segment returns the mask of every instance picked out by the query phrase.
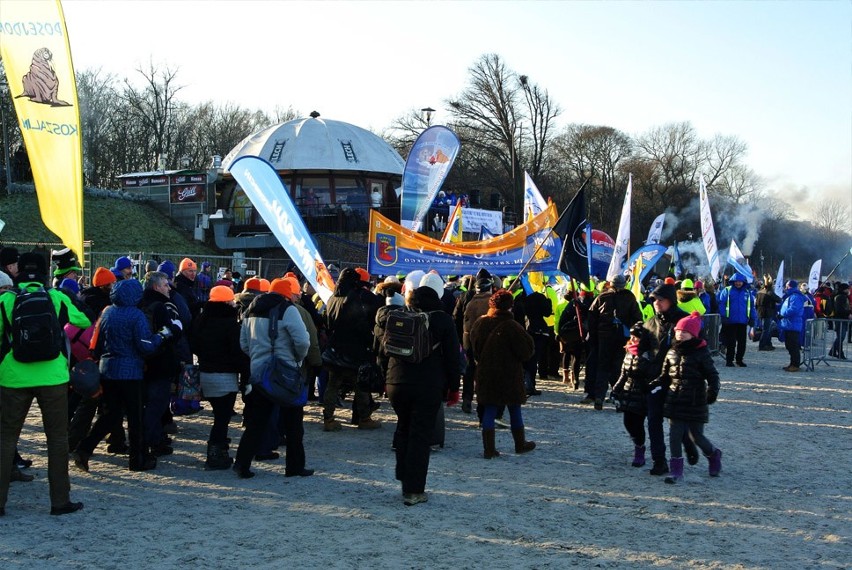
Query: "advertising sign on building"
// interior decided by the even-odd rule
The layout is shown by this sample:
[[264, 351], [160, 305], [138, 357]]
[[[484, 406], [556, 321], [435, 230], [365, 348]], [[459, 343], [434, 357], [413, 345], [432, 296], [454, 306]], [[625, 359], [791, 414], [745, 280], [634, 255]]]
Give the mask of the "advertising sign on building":
[[172, 185], [170, 189], [170, 203], [175, 204], [201, 202], [204, 201], [204, 184], [183, 184], [181, 185]]

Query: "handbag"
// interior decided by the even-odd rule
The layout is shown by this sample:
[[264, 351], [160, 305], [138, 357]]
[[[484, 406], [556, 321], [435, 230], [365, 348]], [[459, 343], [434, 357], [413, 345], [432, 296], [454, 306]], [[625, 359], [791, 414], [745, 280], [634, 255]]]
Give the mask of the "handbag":
[[253, 388], [275, 404], [290, 407], [304, 406], [307, 402], [307, 385], [300, 368], [275, 354], [275, 342], [278, 336], [278, 321], [280, 304], [269, 311], [269, 336], [271, 348], [270, 357], [251, 375], [250, 382]]
[[357, 370], [362, 364], [348, 356], [343, 355], [333, 347], [328, 347], [322, 352], [321, 357], [324, 365], [331, 368], [336, 368], [353, 370]]
[[202, 398], [200, 375], [199, 367], [190, 364], [185, 366], [178, 382], [177, 393], [176, 395], [178, 400], [193, 401], [200, 401]]
[[358, 368], [356, 384], [360, 390], [371, 393], [383, 394], [385, 390], [385, 379], [381, 369], [374, 361], [360, 365]]

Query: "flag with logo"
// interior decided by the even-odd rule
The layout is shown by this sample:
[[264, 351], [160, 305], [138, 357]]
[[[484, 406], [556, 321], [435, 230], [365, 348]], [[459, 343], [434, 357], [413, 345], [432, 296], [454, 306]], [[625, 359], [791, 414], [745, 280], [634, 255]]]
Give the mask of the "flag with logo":
[[462, 206], [460, 200], [456, 205], [451, 214], [441, 239], [442, 243], [458, 243], [463, 241], [462, 224]]
[[669, 270], [670, 274], [675, 276], [676, 280], [682, 277], [684, 273], [681, 257], [679, 252], [678, 243], [675, 241], [673, 245], [673, 250], [671, 262]]
[[83, 261], [83, 209], [82, 142], [76, 81], [62, 7], [60, 1], [3, 0], [0, 10], [0, 53], [32, 172], [42, 219], [46, 227], [60, 238], [63, 243], [77, 254], [77, 259]]
[[615, 240], [615, 246], [606, 277], [607, 281], [611, 281], [615, 276], [622, 273], [622, 265], [628, 254], [630, 234], [631, 214], [632, 174], [630, 174], [624, 200], [617, 236]]
[[811, 294], [815, 293], [819, 285], [822, 259], [818, 259], [820, 260], [815, 261], [810, 270], [809, 275], [808, 285], [808, 289]]
[[703, 241], [705, 252], [708, 258], [711, 278], [717, 279], [721, 270], [721, 264], [718, 253], [718, 249], [715, 234], [706, 186], [703, 175], [702, 174], [699, 178], [700, 208], [700, 218]]
[[732, 238], [729, 250], [728, 262], [736, 271], [744, 275], [749, 283], [753, 283], [754, 279], [753, 271], [749, 266], [745, 257], [733, 239]]
[[665, 219], [665, 213], [658, 216], [653, 222], [649, 231], [647, 239], [645, 243], [648, 245], [658, 244], [661, 238], [662, 231]]
[[524, 222], [526, 222], [540, 213], [547, 207], [547, 203], [542, 196], [529, 174], [525, 170], [524, 203]]
[[582, 283], [590, 282], [590, 259], [589, 252], [591, 247], [590, 240], [591, 228], [587, 223], [584, 189], [582, 187], [563, 212], [553, 230], [562, 240], [562, 248], [558, 264], [559, 270]]

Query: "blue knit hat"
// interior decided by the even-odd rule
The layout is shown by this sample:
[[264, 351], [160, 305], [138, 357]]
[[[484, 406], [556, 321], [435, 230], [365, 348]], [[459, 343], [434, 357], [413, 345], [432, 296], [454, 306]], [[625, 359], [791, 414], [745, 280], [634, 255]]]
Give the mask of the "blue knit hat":
[[115, 259], [114, 269], [121, 271], [121, 270], [133, 267], [132, 266], [132, 262], [127, 256], [123, 256]]
[[798, 281], [791, 279], [787, 281], [786, 286], [786, 287], [791, 288], [798, 288]]
[[76, 280], [70, 278], [66, 278], [60, 283], [59, 288], [70, 292], [74, 294], [78, 294], [80, 290], [79, 285]]
[[167, 275], [170, 280], [174, 278], [175, 270], [176, 269], [174, 263], [169, 260], [165, 260], [157, 267], [157, 271], [161, 272]]

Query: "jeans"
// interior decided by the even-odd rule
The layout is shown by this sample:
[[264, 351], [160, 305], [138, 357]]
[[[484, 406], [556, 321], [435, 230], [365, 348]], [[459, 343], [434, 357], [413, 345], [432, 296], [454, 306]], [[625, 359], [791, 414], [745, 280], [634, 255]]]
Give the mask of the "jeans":
[[762, 331], [759, 343], [759, 349], [770, 347], [772, 346], [771, 335], [771, 329], [773, 321], [773, 317], [765, 317], [761, 319], [762, 323]]
[[37, 400], [41, 413], [44, 430], [47, 442], [48, 460], [48, 477], [51, 507], [60, 507], [70, 502], [70, 481], [68, 471], [68, 384], [30, 388], [12, 388], [0, 387], [0, 507], [5, 507], [7, 500], [16, 446], [26, 417], [33, 400]]
[[[487, 430], [491, 430], [495, 429], [495, 421], [501, 406], [491, 405], [485, 405], [484, 410], [482, 424], [482, 429]], [[520, 405], [509, 405], [505, 407], [509, 410], [511, 430], [524, 429], [524, 425]]]
[[[255, 392], [244, 397], [245, 404], [244, 413], [245, 430], [239, 444], [234, 465], [246, 469], [250, 468], [254, 456], [259, 452], [262, 440], [269, 429], [269, 424], [275, 405], [267, 398]], [[303, 424], [304, 411], [303, 407], [280, 407], [279, 414], [279, 425], [283, 427], [287, 441], [285, 469], [285, 474], [296, 474], [302, 471], [305, 465], [305, 454], [303, 444], [304, 429]]]
[[425, 382], [423, 384], [387, 384], [387, 393], [397, 417], [397, 425], [394, 435], [394, 445], [396, 452], [395, 478], [401, 482], [403, 493], [424, 493], [430, 457], [430, 444], [433, 439], [438, 411], [441, 405], [442, 394], [440, 387]]
[[685, 443], [687, 438], [694, 442], [702, 451], [706, 457], [713, 454], [715, 448], [711, 442], [703, 435], [704, 425], [702, 422], [689, 422], [672, 419], [670, 422], [670, 445], [672, 458], [678, 458], [682, 457], [682, 451], [681, 442]]
[[162, 441], [164, 434], [162, 420], [163, 415], [169, 406], [170, 398], [170, 391], [172, 382], [172, 378], [156, 378], [158, 379], [145, 380], [145, 393], [146, 397], [143, 415], [144, 437], [145, 444], [149, 446], [156, 446]]

